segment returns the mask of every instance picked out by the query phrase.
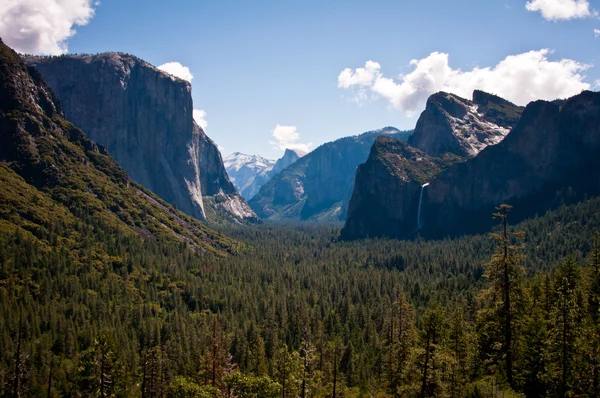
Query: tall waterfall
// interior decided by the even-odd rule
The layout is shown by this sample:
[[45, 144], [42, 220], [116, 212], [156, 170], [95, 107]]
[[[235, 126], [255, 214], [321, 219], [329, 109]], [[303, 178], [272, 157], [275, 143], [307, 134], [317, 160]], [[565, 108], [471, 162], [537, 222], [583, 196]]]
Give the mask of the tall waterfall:
[[417, 221], [417, 230], [420, 230], [422, 227], [421, 211], [422, 205], [422, 201], [424, 188], [428, 186], [429, 184], [430, 183], [426, 183], [422, 185], [422, 186], [420, 194], [418, 206]]

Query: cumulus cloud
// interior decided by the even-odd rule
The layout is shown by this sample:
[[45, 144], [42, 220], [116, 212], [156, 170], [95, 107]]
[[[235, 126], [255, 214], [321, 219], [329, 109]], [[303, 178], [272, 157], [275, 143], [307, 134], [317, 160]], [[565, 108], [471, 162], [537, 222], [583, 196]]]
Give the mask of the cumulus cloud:
[[600, 37], [600, 29], [594, 29], [594, 34], [596, 38]]
[[208, 123], [207, 124], [206, 117], [206, 113], [204, 110], [200, 109], [194, 109], [193, 112], [193, 118], [196, 123], [205, 131], [206, 131]]
[[543, 18], [550, 21], [565, 20], [589, 17], [596, 13], [591, 11], [587, 0], [531, 0], [526, 3], [526, 10], [534, 12], [540, 12]]
[[272, 135], [275, 139], [275, 141], [269, 141], [269, 143], [275, 147], [275, 149], [285, 150], [287, 148], [300, 151], [304, 153], [308, 153], [310, 147], [314, 144], [310, 143], [300, 143], [300, 136], [298, 132], [296, 126], [282, 126], [278, 124], [274, 129]]
[[181, 79], [191, 82], [193, 78], [193, 75], [188, 67], [184, 66], [178, 62], [168, 62], [157, 67], [161, 70]]
[[385, 77], [381, 71], [379, 63], [368, 60], [364, 68], [351, 69], [346, 67], [338, 76], [338, 88], [354, 90], [354, 100], [360, 101], [368, 95], [386, 99], [394, 107], [405, 112], [409, 116], [423, 109], [427, 98], [435, 92], [444, 91], [456, 94], [463, 97], [470, 98], [474, 89], [478, 89], [498, 95], [520, 105], [525, 105], [532, 100], [543, 99], [549, 100], [568, 97], [590, 88], [590, 84], [586, 83], [582, 73], [591, 66], [568, 59], [552, 61], [547, 58], [553, 52], [547, 49], [543, 49], [506, 57], [495, 66], [482, 68], [476, 67], [469, 71], [451, 68], [448, 61], [449, 57], [446, 53], [434, 52], [425, 58], [411, 61], [412, 72], [401, 75], [396, 79]]
[[99, 3], [92, 0], [2, 0], [0, 6], [0, 35], [6, 44], [21, 53], [58, 55], [66, 53], [68, 49], [67, 40], [76, 33], [74, 26], [85, 26], [94, 17], [94, 9]]

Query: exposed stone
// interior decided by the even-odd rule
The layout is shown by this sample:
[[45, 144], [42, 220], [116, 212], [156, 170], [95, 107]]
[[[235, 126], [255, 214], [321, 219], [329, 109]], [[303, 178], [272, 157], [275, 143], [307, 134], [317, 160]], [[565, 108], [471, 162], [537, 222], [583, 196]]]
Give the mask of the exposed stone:
[[[104, 145], [133, 179], [183, 211], [199, 219], [206, 219], [202, 197], [217, 195], [237, 195], [234, 187], [226, 174], [220, 154], [216, 146], [193, 120], [193, 107], [190, 84], [158, 69], [137, 57], [121, 53], [105, 53], [94, 55], [71, 55], [55, 57], [26, 57], [25, 61], [39, 70], [62, 103], [66, 117], [78, 126], [93, 140]], [[252, 212], [246, 204], [248, 214]]]
[[425, 108], [417, 122], [414, 133], [409, 139], [409, 144], [432, 156], [439, 156], [445, 153], [452, 153], [465, 157], [471, 157], [476, 155], [487, 146], [496, 144], [503, 140], [517, 121], [523, 109], [496, 96], [479, 91], [475, 91], [473, 95], [473, 102], [449, 93], [439, 92], [429, 97]]
[[361, 134], [356, 136], [342, 138], [322, 145], [289, 166], [276, 175], [260, 189], [259, 193], [250, 200], [250, 205], [261, 218], [268, 218], [272, 220], [292, 220], [337, 221], [344, 219], [352, 191], [356, 172], [356, 167], [367, 159], [371, 147], [376, 138], [381, 135], [387, 135], [398, 138], [406, 139], [411, 132], [403, 132], [391, 127]]

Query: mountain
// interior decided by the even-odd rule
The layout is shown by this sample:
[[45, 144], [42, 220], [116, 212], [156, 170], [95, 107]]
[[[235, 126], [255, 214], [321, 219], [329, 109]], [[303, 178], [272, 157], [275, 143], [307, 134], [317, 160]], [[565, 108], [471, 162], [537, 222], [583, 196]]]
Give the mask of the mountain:
[[293, 220], [338, 221], [344, 219], [352, 190], [357, 166], [367, 159], [371, 147], [377, 136], [384, 135], [406, 140], [411, 132], [399, 131], [391, 126], [380, 130], [372, 131], [355, 136], [342, 138], [322, 145], [284, 169], [261, 188], [257, 195], [250, 200], [250, 205], [260, 218], [274, 220]]
[[[342, 236], [349, 238], [372, 236], [386, 236], [404, 238], [414, 236], [417, 231], [423, 236], [438, 237], [487, 231], [493, 223], [489, 215], [500, 203], [512, 204], [516, 209], [510, 214], [513, 222], [534, 216], [566, 203], [574, 203], [587, 197], [600, 194], [600, 175], [596, 172], [600, 167], [600, 93], [586, 91], [565, 101], [554, 102], [536, 101], [529, 104], [510, 133], [498, 144], [486, 147], [473, 157], [456, 163], [425, 179], [407, 178], [413, 184], [408, 184], [406, 176], [391, 172], [382, 176], [377, 186], [412, 185], [412, 191], [395, 189], [382, 190], [378, 199], [371, 202], [368, 211], [372, 214], [398, 212], [394, 220], [395, 227], [383, 225], [381, 220], [375, 218], [372, 223], [362, 213], [366, 209], [355, 206], [349, 213]], [[369, 195], [369, 180], [377, 178], [377, 174], [366, 169], [364, 173], [357, 173], [356, 187], [351, 203]], [[386, 148], [388, 157], [398, 154], [399, 148], [390, 144]], [[429, 183], [418, 192], [418, 183]], [[409, 166], [415, 167], [414, 158]], [[411, 232], [409, 225], [416, 226]]]
[[286, 149], [284, 155], [276, 161], [270, 160], [258, 155], [249, 155], [238, 152], [233, 153], [224, 159], [224, 164], [227, 172], [232, 181], [242, 196], [247, 199], [251, 199], [268, 180], [274, 175], [278, 173], [304, 155], [301, 151]]
[[476, 157], [462, 164], [457, 165], [439, 174], [431, 183], [426, 192], [423, 204], [423, 233], [436, 236], [450, 234], [455, 230], [460, 233], [477, 231], [487, 228], [491, 221], [488, 217], [480, 217], [502, 202], [516, 206], [513, 218], [517, 220], [541, 213], [565, 203], [573, 203], [586, 197], [600, 194], [600, 125], [600, 92], [585, 91], [563, 102], [536, 101], [529, 104], [524, 111], [518, 123], [508, 136], [499, 144], [483, 151]]
[[465, 157], [471, 157], [476, 155], [487, 146], [496, 144], [502, 140], [516, 123], [521, 115], [522, 108], [494, 95], [476, 90], [471, 101], [452, 94], [441, 92], [434, 94], [428, 98], [425, 109], [420, 116], [417, 122], [414, 133], [408, 140], [409, 144], [432, 156], [439, 156], [448, 152]]
[[[26, 66], [18, 55], [0, 40], [0, 143], [0, 231], [36, 240], [43, 251], [53, 244], [74, 253], [79, 253], [79, 258], [97, 268], [119, 262], [118, 253], [110, 253], [105, 250], [102, 239], [134, 239], [181, 244], [195, 249], [198, 253], [207, 252], [222, 254], [236, 250], [237, 243], [212, 231], [199, 221], [175, 209], [132, 180], [103, 147], [88, 139], [84, 133], [64, 118], [61, 105], [36, 68]], [[59, 241], [48, 242], [50, 236], [57, 236]]]
[[267, 182], [275, 164], [275, 160], [266, 159], [259, 155], [249, 155], [238, 152], [236, 152], [224, 158], [224, 165], [231, 180], [237, 188], [240, 193], [244, 198], [249, 199], [257, 193], [261, 186]]
[[284, 154], [281, 158], [277, 160], [271, 172], [271, 177], [276, 174], [280, 172], [295, 162], [302, 157], [306, 155], [303, 151], [286, 148]]
[[215, 144], [193, 120], [193, 107], [190, 83], [173, 76], [132, 55], [113, 52], [94, 55], [68, 55], [56, 57], [24, 57], [26, 63], [37, 68], [61, 101], [66, 117], [85, 132], [93, 140], [105, 146], [112, 155], [134, 180], [186, 213], [201, 220], [223, 217], [229, 217], [240, 220], [255, 220], [256, 216], [242, 197], [238, 195], [225, 170], [221, 156]]
[[432, 157], [402, 141], [386, 136], [378, 136], [375, 141], [366, 162], [358, 166], [355, 185], [348, 207], [348, 217], [341, 233], [342, 239], [352, 239], [358, 237], [397, 236], [408, 236], [418, 231], [420, 222], [419, 213], [416, 209], [420, 209], [423, 190], [435, 175], [452, 164], [462, 160], [459, 156], [447, 153], [440, 157]]

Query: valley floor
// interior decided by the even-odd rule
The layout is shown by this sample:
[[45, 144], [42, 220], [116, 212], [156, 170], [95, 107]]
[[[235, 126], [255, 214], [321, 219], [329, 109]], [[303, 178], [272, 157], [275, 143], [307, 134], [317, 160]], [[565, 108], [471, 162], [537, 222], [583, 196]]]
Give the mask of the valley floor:
[[[505, 395], [550, 396], [598, 394], [600, 362], [600, 272], [598, 267], [600, 244], [593, 234], [600, 229], [600, 198], [552, 211], [508, 230], [525, 232], [524, 240], [509, 234], [509, 258], [503, 264], [502, 245], [486, 235], [434, 241], [369, 240], [338, 242], [339, 228], [320, 225], [267, 225], [243, 227], [221, 231], [244, 244], [240, 254], [223, 257], [212, 255], [197, 256], [184, 245], [166, 245], [106, 234], [99, 227], [89, 232], [91, 245], [68, 251], [61, 244], [60, 229], [53, 230], [45, 243], [19, 233], [0, 233], [0, 396], [75, 396], [214, 397], [232, 393], [239, 397], [494, 396]], [[110, 256], [98, 262], [85, 253], [100, 249]], [[500, 263], [510, 268], [510, 286], [503, 285]], [[505, 306], [505, 291], [513, 301]], [[511, 336], [507, 347], [506, 333], [510, 328]], [[511, 363], [506, 361], [509, 346]]]

